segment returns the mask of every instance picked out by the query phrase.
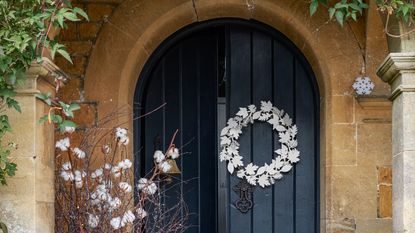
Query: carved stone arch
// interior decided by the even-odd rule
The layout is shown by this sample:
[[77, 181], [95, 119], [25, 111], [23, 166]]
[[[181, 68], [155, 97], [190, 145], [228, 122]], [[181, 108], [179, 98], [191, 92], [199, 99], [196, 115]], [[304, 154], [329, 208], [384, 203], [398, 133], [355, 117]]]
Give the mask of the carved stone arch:
[[[332, 106], [332, 95], [342, 95], [350, 90], [350, 75], [347, 75], [351, 68], [359, 70], [362, 63], [362, 57], [358, 46], [351, 31], [347, 29], [342, 29], [336, 24], [323, 25], [327, 20], [325, 13], [320, 13], [311, 20], [308, 15], [308, 7], [306, 2], [287, 0], [280, 1], [270, 0], [255, 1], [235, 0], [224, 0], [220, 1], [204, 0], [193, 1], [189, 0], [141, 1], [128, 0], [121, 4], [116, 10], [103, 28], [93, 49], [86, 73], [85, 86], [85, 95], [88, 100], [98, 101], [99, 107], [99, 115], [102, 116], [116, 107], [132, 106], [135, 88], [142, 69], [150, 56], [163, 41], [178, 30], [193, 23], [213, 19], [229, 17], [247, 19], [254, 19], [275, 28], [287, 36], [303, 53], [311, 65], [318, 83], [321, 99], [321, 139], [321, 199], [321, 218], [323, 222], [330, 218], [333, 208], [331, 166], [325, 166], [332, 162]], [[326, 223], [321, 222], [322, 229], [326, 228]], [[346, 56], [348, 61], [342, 62]], [[341, 66], [337, 64], [343, 62]]]

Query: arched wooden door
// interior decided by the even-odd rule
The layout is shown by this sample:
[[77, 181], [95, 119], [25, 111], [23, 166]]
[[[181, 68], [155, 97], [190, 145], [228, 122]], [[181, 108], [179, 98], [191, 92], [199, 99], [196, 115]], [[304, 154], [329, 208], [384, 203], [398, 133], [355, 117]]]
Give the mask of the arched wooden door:
[[[304, 233], [319, 232], [319, 100], [318, 90], [312, 70], [302, 54], [285, 36], [263, 24], [251, 21], [228, 19], [205, 22], [191, 26], [178, 32], [161, 45], [152, 56], [142, 72], [136, 91], [136, 114], [140, 115], [166, 103], [163, 109], [134, 122], [136, 161], [136, 177], [141, 176], [153, 166], [152, 152], [158, 148], [165, 149], [175, 129], [180, 129], [176, 142], [185, 154], [181, 158], [178, 163], [182, 173], [177, 178], [182, 181], [172, 185], [165, 200], [167, 205], [176, 202], [178, 193], [183, 195], [192, 215], [189, 222], [190, 228], [185, 232], [198, 233]], [[253, 208], [246, 213], [242, 213], [234, 204], [240, 197], [232, 188], [241, 181], [234, 175], [229, 175], [224, 165], [218, 162], [218, 133], [229, 117], [233, 115], [242, 107], [252, 104], [259, 106], [261, 100], [268, 100], [287, 112], [298, 126], [298, 148], [301, 153], [301, 160], [295, 167], [274, 185], [267, 188], [256, 187], [252, 194]], [[240, 140], [241, 145], [240, 153], [244, 155], [245, 165], [251, 161], [258, 164], [269, 163], [273, 157], [273, 151], [281, 147], [270, 125], [258, 123], [245, 128]]]

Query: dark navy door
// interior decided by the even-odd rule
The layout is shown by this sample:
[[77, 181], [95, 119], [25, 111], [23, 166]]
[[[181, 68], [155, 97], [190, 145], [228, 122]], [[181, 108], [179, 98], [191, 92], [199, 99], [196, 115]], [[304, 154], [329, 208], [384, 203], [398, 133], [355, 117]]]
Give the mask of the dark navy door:
[[[184, 154], [177, 163], [182, 172], [167, 188], [165, 200], [167, 206], [177, 202], [179, 195], [183, 196], [191, 214], [188, 224], [190, 228], [185, 232], [194, 233], [308, 233], [319, 232], [319, 102], [318, 89], [310, 66], [296, 47], [285, 37], [276, 31], [257, 22], [237, 20], [217, 20], [190, 26], [178, 32], [165, 42], [152, 56], [142, 72], [136, 91], [135, 104], [135, 113], [139, 115], [150, 111], [165, 103], [165, 107], [150, 115], [134, 122], [136, 159], [135, 164], [137, 177], [144, 175], [153, 165], [152, 153], [156, 149], [165, 149], [174, 131], [179, 128], [176, 144]], [[299, 130], [298, 137], [298, 148], [301, 153], [301, 160], [295, 167], [274, 185], [264, 189], [256, 187], [252, 194], [253, 208], [245, 214], [234, 206], [239, 197], [232, 189], [240, 181], [237, 177], [227, 173], [225, 164], [218, 163], [218, 133], [228, 118], [232, 116], [242, 107], [252, 104], [259, 106], [261, 100], [271, 101], [277, 107], [285, 110], [293, 119]], [[241, 146], [240, 153], [244, 155], [245, 164], [252, 162], [259, 164], [269, 163], [273, 157], [273, 152], [279, 145], [277, 137], [268, 124], [253, 124], [245, 129], [240, 139]]]

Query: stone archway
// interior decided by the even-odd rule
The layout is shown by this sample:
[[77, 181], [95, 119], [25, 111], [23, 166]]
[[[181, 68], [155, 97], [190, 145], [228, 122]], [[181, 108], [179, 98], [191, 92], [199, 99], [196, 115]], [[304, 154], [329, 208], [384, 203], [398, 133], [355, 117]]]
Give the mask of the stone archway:
[[[132, 106], [134, 91], [139, 75], [145, 63], [154, 50], [168, 37], [178, 30], [193, 23], [212, 19], [228, 17], [254, 19], [269, 25], [277, 29], [287, 36], [303, 53], [311, 65], [318, 81], [321, 97], [321, 213], [322, 229], [330, 229], [336, 225], [325, 224], [353, 214], [353, 209], [349, 211], [342, 208], [350, 204], [353, 194], [342, 192], [342, 186], [336, 183], [336, 179], [347, 179], [348, 173], [356, 172], [347, 170], [347, 165], [354, 164], [339, 157], [343, 154], [344, 148], [337, 148], [333, 141], [341, 140], [347, 144], [347, 135], [353, 136], [354, 128], [343, 124], [343, 119], [338, 119], [335, 114], [336, 106], [344, 101], [344, 95], [350, 91], [350, 85], [355, 76], [350, 75], [350, 68], [360, 69], [362, 60], [359, 48], [353, 37], [353, 33], [348, 30], [344, 30], [333, 24], [322, 29], [333, 33], [318, 33], [319, 26], [327, 20], [322, 16], [309, 20], [306, 2], [289, 0], [281, 1], [265, 0], [256, 2], [231, 0], [219, 1], [204, 0], [196, 1], [184, 0], [156, 2], [152, 1], [140, 2], [129, 0], [121, 4], [103, 28], [92, 53], [86, 74], [85, 87], [85, 95], [88, 100], [97, 100], [99, 105], [98, 111], [101, 116], [115, 107]], [[354, 105], [354, 97], [347, 96], [348, 102]], [[347, 134], [333, 137], [333, 132], [341, 132]], [[344, 170], [338, 170], [336, 166], [345, 166]], [[365, 170], [358, 170], [359, 175]], [[376, 192], [369, 194], [376, 196]]]

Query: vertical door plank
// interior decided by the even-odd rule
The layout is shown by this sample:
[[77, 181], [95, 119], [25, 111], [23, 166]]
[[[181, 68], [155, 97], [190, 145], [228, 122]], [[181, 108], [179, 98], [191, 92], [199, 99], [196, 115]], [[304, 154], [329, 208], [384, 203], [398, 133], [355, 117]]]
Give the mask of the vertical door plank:
[[[144, 130], [146, 133], [146, 137], [143, 138], [143, 149], [138, 152], [141, 158], [141, 162], [145, 164], [145, 166], [139, 166], [145, 170], [140, 172], [142, 176], [150, 172], [154, 165], [152, 157], [155, 150], [159, 149], [163, 149], [164, 133], [164, 110], [160, 110], [143, 118], [144, 125], [143, 126]], [[163, 74], [164, 60], [162, 60], [154, 71], [151, 78], [148, 83], [146, 90], [151, 90], [146, 93], [144, 108], [141, 112], [142, 115], [153, 110], [160, 106], [164, 103], [164, 95]], [[156, 145], [158, 140], [159, 141], [158, 145]]]
[[[277, 41], [274, 41], [274, 103], [278, 109], [283, 109], [292, 117], [294, 117], [294, 64], [293, 66], [294, 58], [292, 52], [283, 45]], [[294, 181], [293, 170], [288, 173], [284, 173], [281, 180], [276, 181], [275, 185], [270, 188], [274, 188], [274, 233], [290, 233], [294, 232], [294, 185], [295, 179]], [[278, 141], [278, 134], [274, 133], [274, 150], [281, 148], [281, 145]]]
[[[194, 97], [199, 96], [198, 81], [198, 69], [200, 65], [195, 49], [197, 42], [195, 39], [190, 39], [183, 42], [182, 53], [182, 94], [182, 115], [183, 127], [181, 132], [183, 140], [177, 147], [181, 147], [182, 159], [181, 167], [186, 169], [182, 173], [182, 185], [183, 193], [189, 213], [199, 213], [199, 171], [198, 167], [199, 161], [199, 139], [198, 134], [199, 120], [198, 102]], [[196, 233], [200, 232], [199, 216], [193, 214], [189, 216], [188, 225], [191, 226], [185, 233]]]
[[315, 111], [316, 107], [309, 76], [305, 71], [302, 65], [297, 60], [296, 65], [296, 122], [298, 129], [298, 133], [297, 137], [298, 141], [298, 149], [300, 152], [300, 160], [296, 167], [296, 211], [296, 217], [297, 233], [308, 233], [315, 232], [315, 210], [317, 207], [315, 197], [315, 161], [316, 157], [315, 150]]
[[[259, 107], [261, 101], [272, 101], [272, 71], [272, 39], [267, 35], [253, 31], [252, 36], [252, 103]], [[254, 204], [253, 213], [253, 232], [271, 233], [272, 231], [273, 211], [272, 198], [272, 189], [268, 187], [262, 188], [258, 185], [255, 189], [253, 197]], [[259, 166], [263, 166], [265, 163], [270, 164], [273, 157], [273, 153], [272, 126], [265, 122], [256, 121], [252, 126], [252, 145], [253, 163]]]
[[[176, 46], [166, 54], [164, 66], [164, 79], [165, 87], [164, 91], [165, 101], [166, 102], [164, 118], [165, 120], [164, 151], [167, 149], [175, 131], [178, 129], [181, 131], [182, 125], [181, 113], [182, 111], [182, 90], [181, 86], [182, 82], [181, 57], [181, 46]], [[178, 199], [181, 194], [181, 181], [174, 178], [172, 184], [166, 184], [164, 189], [165, 201], [167, 208], [175, 205], [178, 201]], [[181, 158], [176, 160], [179, 167], [183, 172], [187, 172], [187, 168], [181, 167]], [[181, 134], [182, 133], [178, 133], [174, 142], [180, 145], [181, 141]]]
[[[233, 117], [239, 110], [239, 107], [246, 106], [251, 104], [251, 62], [251, 34], [240, 28], [232, 26], [229, 31], [230, 61], [230, 77], [228, 98], [229, 98], [229, 117]], [[235, 206], [234, 204], [240, 197], [233, 191], [233, 187], [241, 180], [234, 174], [229, 176], [229, 183], [230, 201], [229, 205], [230, 215], [230, 233], [252, 233], [252, 210], [245, 214], [241, 213]], [[252, 131], [250, 126], [243, 129], [243, 133], [239, 139], [240, 145], [240, 153], [244, 158], [244, 163], [247, 164], [251, 162], [251, 147]]]
[[217, 37], [212, 36], [200, 36], [199, 43], [203, 44], [198, 49], [198, 57], [197, 57], [199, 68], [198, 72], [199, 82], [198, 91], [199, 89], [199, 101], [198, 108], [200, 112], [199, 123], [199, 141], [200, 153], [198, 166], [200, 171], [200, 197], [200, 213], [199, 218], [201, 228], [200, 233], [209, 233], [216, 232], [216, 203], [217, 187], [216, 183], [217, 165], [217, 143], [216, 139], [217, 113], [217, 70], [218, 66], [217, 57]]

